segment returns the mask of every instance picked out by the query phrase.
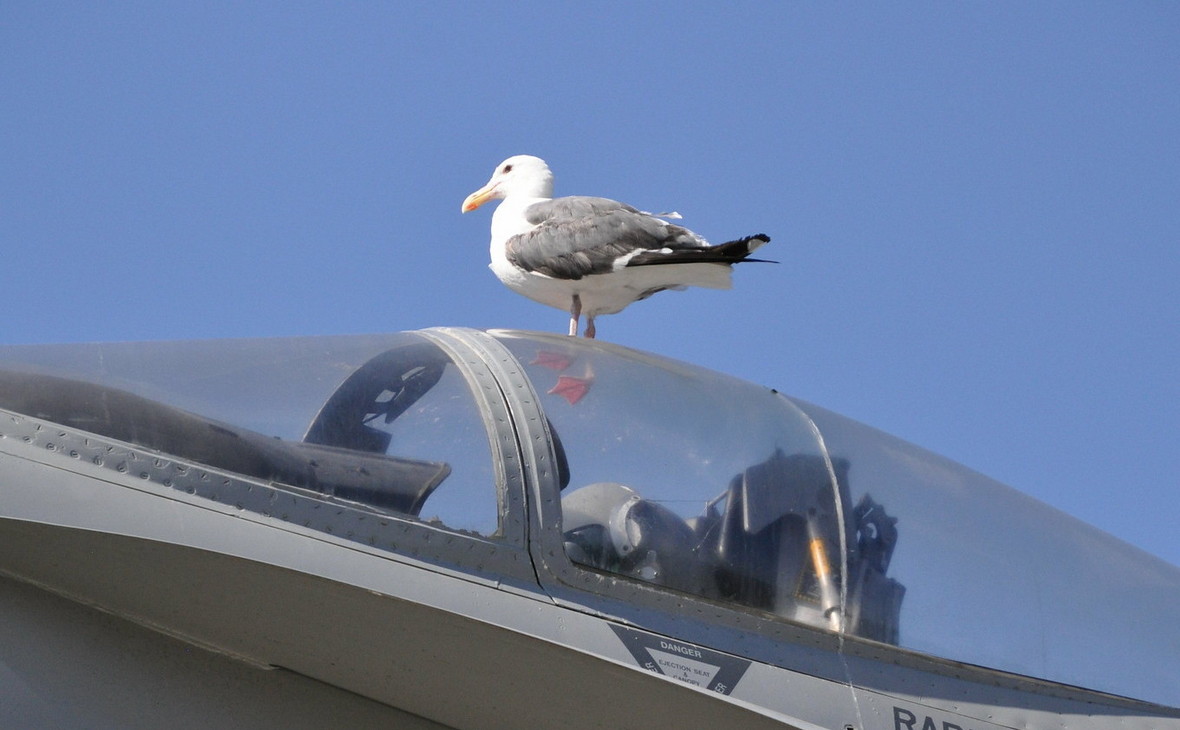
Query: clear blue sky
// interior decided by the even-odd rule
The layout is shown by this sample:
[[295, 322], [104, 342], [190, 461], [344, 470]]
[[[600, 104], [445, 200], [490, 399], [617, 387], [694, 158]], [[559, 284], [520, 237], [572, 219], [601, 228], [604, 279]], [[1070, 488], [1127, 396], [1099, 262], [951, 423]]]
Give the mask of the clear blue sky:
[[783, 263], [739, 268], [733, 292], [665, 293], [599, 322], [601, 337], [733, 373], [839, 411], [963, 462], [1180, 565], [1180, 303], [1180, 6], [1170, 3], [900, 4], [682, 3], [431, 3], [177, 2], [64, 3], [41, 1], [0, 4], [0, 284], [6, 311], [0, 343], [198, 338], [391, 331], [437, 325], [564, 330], [566, 316], [508, 292], [487, 269], [488, 209], [461, 216], [458, 205], [507, 155], [530, 152], [550, 161], [560, 193], [612, 196], [649, 210], [679, 210], [688, 226], [714, 240], [762, 231], [775, 238], [763, 252]]

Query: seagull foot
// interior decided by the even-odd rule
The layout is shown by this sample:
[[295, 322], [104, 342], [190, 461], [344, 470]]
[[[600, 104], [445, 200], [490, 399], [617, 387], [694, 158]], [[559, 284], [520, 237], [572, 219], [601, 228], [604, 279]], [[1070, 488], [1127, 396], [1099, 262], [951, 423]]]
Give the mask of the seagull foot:
[[593, 377], [580, 377], [561, 375], [558, 379], [556, 385], [546, 393], [562, 396], [571, 406], [577, 404], [588, 392], [594, 381]]
[[536, 365], [560, 372], [568, 368], [572, 361], [570, 357], [562, 353], [544, 350], [538, 350], [536, 357], [529, 364]]

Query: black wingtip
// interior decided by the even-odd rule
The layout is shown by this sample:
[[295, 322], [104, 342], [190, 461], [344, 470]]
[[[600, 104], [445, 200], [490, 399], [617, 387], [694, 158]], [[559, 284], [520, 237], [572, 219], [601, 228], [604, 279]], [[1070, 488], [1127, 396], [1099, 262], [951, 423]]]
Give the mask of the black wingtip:
[[747, 258], [751, 253], [767, 243], [771, 240], [768, 235], [760, 233], [748, 236], [721, 244], [715, 248], [739, 260], [749, 260]]
[[[747, 237], [747, 243], [750, 241], [759, 241], [759, 243], [753, 246], [749, 246], [749, 253], [763, 245], [770, 242], [770, 237], [766, 234], [760, 233]], [[781, 263], [773, 260], [748, 258], [748, 253], [747, 258], [743, 258], [743, 262], [769, 263], [776, 264]]]
[[642, 253], [634, 256], [625, 265], [631, 267], [637, 266], [700, 263], [710, 263], [732, 265], [745, 262], [778, 263], [770, 260], [749, 258], [751, 253], [770, 241], [770, 237], [765, 234], [757, 234], [703, 248], [684, 248], [672, 253], [655, 251]]

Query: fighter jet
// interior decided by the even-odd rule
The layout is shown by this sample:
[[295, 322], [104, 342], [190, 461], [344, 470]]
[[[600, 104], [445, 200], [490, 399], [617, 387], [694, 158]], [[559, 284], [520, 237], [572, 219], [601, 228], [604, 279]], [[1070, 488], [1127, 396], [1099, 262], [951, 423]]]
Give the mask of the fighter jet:
[[0, 728], [794, 728], [798, 730], [994, 730], [1001, 728], [1180, 728], [1180, 569], [949, 460], [802, 400], [703, 368], [599, 341], [530, 332], [439, 328], [389, 335], [0, 347]]

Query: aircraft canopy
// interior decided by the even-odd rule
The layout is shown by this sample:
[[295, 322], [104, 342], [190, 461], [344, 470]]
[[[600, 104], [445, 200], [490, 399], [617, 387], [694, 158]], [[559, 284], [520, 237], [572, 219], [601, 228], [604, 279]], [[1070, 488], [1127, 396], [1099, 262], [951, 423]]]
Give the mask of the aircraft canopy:
[[[0, 347], [0, 406], [2, 418], [58, 424], [111, 447], [94, 463], [117, 460], [184, 497], [236, 504], [261, 519], [283, 521], [395, 554], [406, 550], [403, 523], [527, 552], [547, 529], [573, 571], [641, 585], [676, 598], [675, 606], [718, 606], [938, 658], [1180, 707], [1180, 570], [976, 472], [819, 407], [716, 372], [608, 344], [537, 333], [440, 329], [392, 335]], [[518, 486], [507, 476], [521, 458], [531, 481]], [[543, 423], [522, 423], [523, 404], [540, 411]], [[414, 559], [432, 559], [425, 540], [414, 548]]]

